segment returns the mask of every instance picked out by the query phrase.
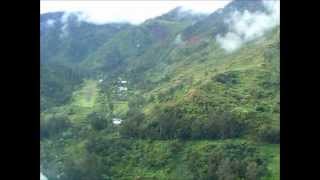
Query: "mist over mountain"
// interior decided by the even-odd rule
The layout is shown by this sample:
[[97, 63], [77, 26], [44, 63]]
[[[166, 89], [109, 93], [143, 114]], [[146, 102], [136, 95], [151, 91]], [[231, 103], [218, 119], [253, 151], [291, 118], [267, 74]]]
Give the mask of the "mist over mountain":
[[149, 19], [140, 24], [118, 23], [95, 24], [82, 20], [86, 18], [80, 13], [55, 12], [42, 14], [40, 20], [41, 84], [41, 172], [50, 180], [162, 179], [264, 179], [279, 180], [280, 108], [280, 40], [279, 1], [245, 0], [235, 0], [224, 7], [210, 14], [197, 13], [178, 7], [160, 16]]

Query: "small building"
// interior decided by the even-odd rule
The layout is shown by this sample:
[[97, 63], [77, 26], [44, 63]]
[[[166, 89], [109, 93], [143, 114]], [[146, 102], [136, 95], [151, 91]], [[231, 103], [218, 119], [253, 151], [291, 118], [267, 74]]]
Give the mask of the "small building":
[[125, 91], [129, 90], [127, 89], [129, 88], [120, 86], [119, 89], [120, 92]]
[[112, 120], [113, 124], [117, 125], [121, 124], [123, 120], [119, 118], [113, 118]]

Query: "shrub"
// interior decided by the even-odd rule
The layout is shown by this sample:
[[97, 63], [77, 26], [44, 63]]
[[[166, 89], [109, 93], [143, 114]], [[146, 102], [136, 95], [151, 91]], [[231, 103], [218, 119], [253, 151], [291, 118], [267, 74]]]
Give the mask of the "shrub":
[[246, 168], [246, 172], [245, 176], [246, 178], [244, 179], [249, 180], [256, 180], [263, 176], [264, 174], [265, 176], [265, 172], [264, 169], [255, 162], [249, 162]]
[[[186, 138], [190, 136], [190, 132], [189, 127], [185, 124], [182, 111], [177, 107], [175, 106], [168, 106], [159, 110], [160, 112], [157, 117], [157, 121], [159, 122], [159, 126], [160, 136], [163, 139], [170, 139], [175, 138], [179, 135], [179, 137], [182, 138]], [[178, 135], [178, 130], [179, 132], [179, 134]]]
[[243, 134], [243, 133], [245, 129], [245, 124], [237, 120], [231, 113], [227, 112], [214, 112], [214, 111], [209, 114], [209, 118], [207, 126], [207, 132], [208, 138], [223, 138], [221, 139], [229, 138], [238, 137]]
[[279, 127], [275, 127], [268, 125], [264, 125], [258, 129], [257, 135], [258, 139], [259, 140], [263, 142], [272, 143], [276, 143], [274, 144], [280, 143], [280, 129]]
[[203, 123], [199, 120], [193, 120], [191, 123], [191, 138], [194, 139], [200, 139], [204, 137], [208, 137], [206, 135], [205, 127], [205, 124]]
[[225, 73], [219, 74], [213, 77], [213, 81], [214, 80], [223, 84], [227, 84], [230, 85], [239, 83], [238, 75], [234, 72], [229, 72]]
[[209, 155], [208, 160], [208, 178], [211, 179], [225, 180], [242, 179], [255, 180], [260, 179], [265, 176], [267, 171], [266, 167], [266, 163], [258, 157], [257, 149], [255, 147], [248, 144], [240, 143], [233, 143], [231, 144], [225, 144], [219, 147], [213, 153]]
[[217, 153], [211, 153], [213, 154], [209, 155], [208, 160], [208, 179], [218, 179], [217, 171], [219, 167], [219, 164], [223, 158], [223, 154], [219, 152], [215, 152]]
[[108, 124], [107, 119], [102, 116], [104, 115], [94, 112], [90, 114], [87, 117], [88, 121], [89, 119], [90, 124], [93, 129], [98, 131], [102, 130], [106, 128]]
[[85, 155], [87, 156], [82, 159], [78, 160], [77, 161], [76, 163], [75, 160], [70, 159], [66, 159], [64, 163], [63, 175], [59, 178], [62, 180], [89, 180], [87, 179], [94, 180], [101, 180], [103, 176], [105, 176], [110, 173], [108, 169], [104, 167], [101, 161], [98, 156], [94, 155]]
[[145, 118], [143, 113], [136, 109], [129, 109], [128, 116], [127, 114], [127, 119], [123, 122], [121, 127], [120, 130], [120, 134], [124, 137], [142, 137], [143, 135], [143, 130], [141, 126], [141, 124], [144, 119]]
[[227, 158], [228, 159], [223, 159], [219, 166], [218, 167], [216, 174], [217, 174], [218, 180], [234, 180], [236, 179], [238, 174], [236, 174], [235, 169], [233, 169], [235, 165], [235, 161], [231, 161], [231, 160]]
[[140, 108], [146, 103], [146, 99], [141, 95], [140, 94], [133, 97], [129, 100], [128, 105], [130, 109]]
[[227, 180], [246, 179], [250, 180], [253, 179], [258, 180], [268, 174], [267, 166], [266, 162], [259, 157], [258, 149], [254, 146], [247, 143], [234, 142], [232, 143], [224, 143], [220, 145], [206, 146], [206, 153], [201, 153], [197, 150], [188, 152], [185, 158], [186, 161], [185, 164], [189, 174], [191, 172], [190, 179], [204, 179]]
[[186, 158], [187, 160], [186, 165], [189, 172], [191, 173], [192, 177], [191, 179], [204, 179], [204, 178], [206, 175], [204, 171], [205, 168], [206, 170], [206, 163], [205, 156], [201, 156], [203, 155], [196, 151], [194, 152], [192, 152], [188, 153]]
[[46, 138], [50, 137], [55, 136], [61, 133], [71, 126], [70, 120], [69, 120], [67, 116], [53, 116], [53, 117], [46, 119], [42, 119], [40, 122], [40, 138]]
[[175, 140], [173, 141], [172, 141], [169, 147], [169, 149], [171, 153], [175, 154], [182, 150], [184, 143], [179, 140]]

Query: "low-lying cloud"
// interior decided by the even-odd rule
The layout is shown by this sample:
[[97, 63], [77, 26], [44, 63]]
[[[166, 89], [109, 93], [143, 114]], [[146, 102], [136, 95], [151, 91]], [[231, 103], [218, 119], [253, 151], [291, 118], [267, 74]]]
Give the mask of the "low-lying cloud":
[[49, 27], [53, 26], [55, 24], [55, 20], [51, 19], [50, 19], [46, 21], [46, 25]]
[[[181, 7], [180, 11], [186, 11], [189, 13], [194, 13], [209, 14], [218, 9], [222, 8], [226, 5], [231, 2], [231, 0], [219, 1], [186, 1], [180, 0], [182, 1], [137, 1], [133, 2], [129, 1], [74, 1], [71, 2], [67, 1], [40, 1], [40, 14], [52, 12], [65, 12], [60, 20], [62, 24], [60, 38], [68, 37], [69, 31], [69, 26], [67, 22], [70, 17], [76, 18], [76, 22], [86, 22], [96, 24], [98, 25], [110, 23], [128, 23], [136, 25], [143, 23], [145, 20], [162, 15], [177, 7]], [[46, 22], [47, 28], [55, 25], [51, 19]]]
[[74, 18], [75, 21], [74, 22], [78, 23], [79, 26], [81, 22], [81, 21], [85, 21], [87, 17], [88, 16], [81, 12], [64, 12], [64, 14], [62, 16], [60, 20], [62, 24], [60, 38], [63, 38], [69, 35], [69, 25], [68, 21], [70, 18]]
[[229, 27], [230, 31], [223, 35], [217, 35], [216, 39], [222, 48], [227, 52], [232, 52], [240, 48], [242, 44], [262, 36], [266, 31], [280, 24], [280, 0], [263, 0], [263, 4], [266, 10], [265, 12], [251, 12], [247, 11], [241, 12], [237, 11], [231, 14], [229, 18], [224, 21]]
[[[231, 2], [231, 0], [227, 0], [223, 1], [203, 1], [199, 2], [195, 1], [152, 1], [148, 2], [144, 1], [137, 1], [133, 2], [129, 1], [118, 1], [120, 2], [112, 1], [71, 1], [73, 2], [65, 1], [40, 1], [40, 14], [62, 11], [65, 12], [60, 20], [62, 24], [60, 38], [68, 37], [69, 33], [69, 27], [68, 22], [69, 18], [76, 18], [76, 22], [86, 22], [96, 24], [98, 25], [110, 23], [128, 23], [138, 25], [142, 23], [146, 20], [152, 18], [162, 15], [179, 6], [180, 10], [185, 12], [192, 13], [210, 14], [216, 10], [222, 8], [227, 4]], [[52, 20], [48, 20], [46, 24], [48, 28], [55, 25]]]
[[40, 180], [48, 180], [48, 179], [41, 171], [40, 174]]
[[214, 12], [215, 10], [223, 7], [232, 0], [216, 1], [149, 1], [82, 1], [46, 1], [42, 0], [44, 1], [40, 1], [40, 14], [51, 12], [63, 11], [68, 13], [73, 12], [82, 12], [82, 20], [88, 22], [98, 24], [103, 24], [117, 22], [127, 22], [133, 24], [139, 24], [145, 21], [145, 20], [159, 16], [179, 6], [183, 7], [183, 10], [190, 10], [193, 12], [202, 13], [206, 13], [208, 14]]

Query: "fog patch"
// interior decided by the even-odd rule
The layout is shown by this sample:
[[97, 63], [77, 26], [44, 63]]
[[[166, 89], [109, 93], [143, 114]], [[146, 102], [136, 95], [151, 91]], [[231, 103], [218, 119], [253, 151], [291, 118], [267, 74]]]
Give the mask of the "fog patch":
[[54, 25], [56, 21], [52, 19], [48, 19], [46, 22], [46, 25], [49, 27], [55, 26]]
[[231, 52], [239, 48], [243, 42], [242, 41], [241, 37], [238, 36], [238, 34], [232, 32], [228, 32], [227, 34], [222, 37], [223, 36], [218, 35], [217, 38], [217, 42], [221, 44], [219, 45], [228, 52]]
[[61, 21], [62, 25], [60, 30], [61, 30], [60, 38], [64, 38], [64, 37], [68, 36], [69, 33], [68, 28], [68, 20], [71, 14], [72, 13], [66, 12], [65, 11], [61, 18]]
[[174, 42], [175, 45], [178, 45], [183, 43], [183, 41], [181, 35], [182, 34], [178, 34], [175, 39]]
[[262, 36], [265, 32], [274, 27], [280, 24], [280, 0], [264, 0], [263, 3], [265, 10], [264, 12], [259, 11], [257, 12], [252, 12], [246, 11], [242, 12], [236, 11], [231, 14], [229, 18], [224, 21], [229, 27], [229, 32], [223, 35], [218, 34], [216, 37], [217, 41], [223, 49], [227, 52], [232, 52], [240, 48], [242, 44]]
[[48, 180], [48, 179], [41, 171], [40, 174], [40, 180]]
[[61, 26], [61, 31], [60, 38], [63, 38], [68, 36], [69, 34], [68, 28], [68, 24], [66, 23], [67, 24], [63, 24], [62, 28]]
[[128, 23], [132, 24], [137, 25], [142, 23], [148, 19], [154, 18], [162, 15], [172, 10], [177, 7], [182, 6], [186, 9], [190, 9], [194, 12], [204, 13], [209, 14], [213, 12], [217, 9], [222, 8], [232, 0], [214, 1], [148, 1], [137, 1], [40, 1], [40, 14], [51, 12], [63, 11], [64, 12], [71, 12], [80, 11], [87, 15], [85, 21], [96, 24], [117, 23]]
[[82, 21], [87, 21], [85, 20], [89, 18], [89, 16], [88, 15], [80, 11], [76, 11], [74, 12], [64, 12], [63, 16], [61, 18], [61, 22], [63, 23], [67, 23], [70, 19], [74, 19], [73, 20], [78, 22], [78, 23]]
[[69, 35], [69, 24], [72, 20], [72, 23], [75, 23], [75, 25], [80, 26], [81, 22], [85, 22], [88, 17], [87, 15], [79, 11], [75, 12], [64, 12], [60, 20], [62, 24], [60, 31], [61, 30], [60, 38], [63, 38]]

